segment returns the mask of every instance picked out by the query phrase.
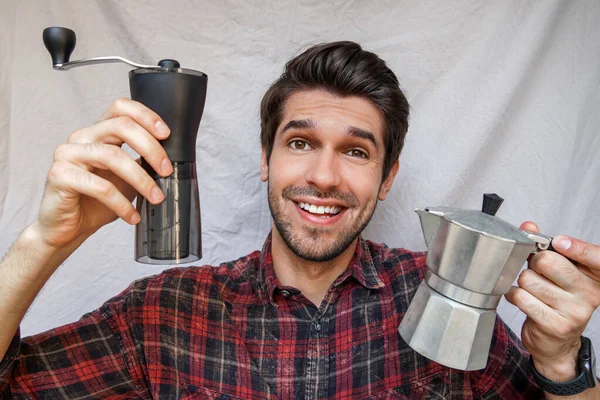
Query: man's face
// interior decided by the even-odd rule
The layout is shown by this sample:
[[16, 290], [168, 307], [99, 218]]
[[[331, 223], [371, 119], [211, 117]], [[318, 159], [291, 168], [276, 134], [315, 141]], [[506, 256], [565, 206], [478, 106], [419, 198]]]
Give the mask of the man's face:
[[312, 261], [328, 261], [338, 256], [351, 245], [368, 223], [375, 209], [377, 199], [384, 200], [398, 170], [398, 162], [394, 166], [387, 179], [382, 183], [382, 171], [385, 152], [383, 144], [383, 119], [379, 110], [368, 100], [357, 97], [340, 97], [321, 90], [309, 90], [296, 93], [289, 97], [284, 107], [282, 120], [277, 130], [268, 167], [264, 148], [261, 160], [261, 179], [268, 182], [268, 199], [276, 230], [292, 252], [302, 258]]

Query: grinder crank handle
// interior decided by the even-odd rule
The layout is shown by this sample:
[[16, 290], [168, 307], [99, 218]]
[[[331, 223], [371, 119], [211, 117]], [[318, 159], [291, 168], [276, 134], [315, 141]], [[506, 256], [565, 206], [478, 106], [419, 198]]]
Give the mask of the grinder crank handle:
[[[164, 69], [162, 65], [145, 65], [134, 62], [118, 56], [97, 57], [78, 60], [70, 61], [70, 57], [76, 45], [76, 35], [74, 31], [70, 29], [62, 27], [49, 27], [43, 30], [43, 41], [46, 48], [51, 56], [54, 70], [66, 71], [72, 68], [88, 65], [111, 63], [125, 63], [136, 68], [155, 69], [159, 70]], [[178, 64], [172, 68], [179, 68]]]

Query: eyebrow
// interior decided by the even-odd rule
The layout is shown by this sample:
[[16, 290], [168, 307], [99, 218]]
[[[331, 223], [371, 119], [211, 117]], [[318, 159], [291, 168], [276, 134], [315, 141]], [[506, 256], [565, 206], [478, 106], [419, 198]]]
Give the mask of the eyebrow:
[[[353, 126], [346, 127], [346, 131], [350, 136], [354, 137], [363, 138], [368, 140], [372, 142], [376, 149], [378, 147], [378, 143], [376, 139], [374, 134], [369, 131]], [[317, 127], [316, 122], [310, 119], [303, 119], [301, 120], [290, 120], [284, 127], [281, 132], [283, 134], [286, 130], [293, 129], [312, 129]]]
[[303, 129], [316, 128], [316, 123], [312, 120], [308, 119], [304, 119], [302, 120], [290, 120], [284, 127], [281, 132], [282, 133], [283, 133], [287, 130], [292, 129]]
[[374, 134], [366, 130], [362, 129], [353, 126], [349, 126], [345, 129], [351, 136], [356, 137], [367, 139], [371, 141], [375, 147], [377, 150], [378, 148], [378, 144]]

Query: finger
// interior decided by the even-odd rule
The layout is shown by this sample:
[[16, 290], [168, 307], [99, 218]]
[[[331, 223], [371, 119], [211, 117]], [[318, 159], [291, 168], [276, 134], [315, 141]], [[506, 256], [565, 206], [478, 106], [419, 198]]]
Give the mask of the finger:
[[125, 116], [113, 118], [101, 121], [91, 126], [75, 132], [69, 138], [68, 143], [92, 143], [96, 142], [110, 144], [119, 146], [123, 143], [127, 144], [150, 164], [155, 171], [164, 176], [168, 176], [173, 172], [172, 165], [164, 149], [156, 139], [145, 129], [130, 118]]
[[531, 221], [526, 221], [521, 224], [519, 229], [535, 233], [539, 233], [540, 232], [539, 228], [537, 224]]
[[583, 308], [594, 310], [600, 305], [600, 282], [589, 276], [592, 274], [585, 272], [586, 268], [581, 266], [576, 266], [563, 256], [555, 252], [549, 251], [543, 251], [533, 256], [529, 264], [529, 268], [542, 276], [572, 295], [579, 303]]
[[134, 188], [151, 202], [155, 204], [159, 203], [164, 199], [164, 195], [153, 179], [148, 174], [137, 162], [132, 159], [119, 147], [111, 145], [99, 143], [87, 143], [83, 144], [64, 144], [59, 146], [55, 152], [55, 161], [67, 161], [89, 171], [89, 167], [112, 171], [117, 176]]
[[600, 271], [600, 246], [585, 242], [581, 240], [566, 236], [556, 236], [552, 241], [552, 245], [555, 250], [567, 257], [587, 267], [591, 270]]
[[595, 273], [587, 267], [582, 265], [578, 265], [577, 267], [580, 271], [591, 279], [595, 280], [599, 278], [597, 278], [597, 273]]
[[101, 121], [121, 116], [128, 116], [157, 138], [162, 140], [168, 137], [170, 133], [170, 129], [158, 114], [143, 104], [139, 102], [126, 98], [120, 98], [113, 102], [100, 118]]
[[556, 311], [524, 289], [519, 287], [513, 286], [505, 295], [506, 300], [517, 307], [542, 329], [545, 332], [556, 336], [557, 330], [567, 329], [571, 329], [571, 326], [566, 319], [556, 312]]
[[572, 293], [581, 289], [581, 286], [587, 283], [588, 278], [574, 265], [564, 257], [558, 253], [550, 251], [542, 251], [532, 256], [529, 263], [529, 268], [542, 275], [560, 287], [567, 291]]
[[575, 300], [570, 294], [562, 289], [546, 278], [535, 271], [530, 269], [524, 269], [521, 273], [517, 281], [520, 288], [525, 290], [555, 310], [562, 316], [566, 318], [568, 315], [569, 307]]
[[98, 176], [102, 178], [106, 179], [113, 183], [118, 190], [132, 203], [138, 194], [139, 194], [133, 186], [119, 177], [115, 175], [112, 171], [108, 170], [97, 169], [94, 173]]
[[50, 170], [48, 178], [48, 183], [59, 190], [74, 194], [82, 194], [94, 198], [109, 208], [118, 216], [130, 224], [134, 224], [140, 221], [140, 217], [130, 201], [110, 182], [86, 170], [66, 161], [54, 162]]

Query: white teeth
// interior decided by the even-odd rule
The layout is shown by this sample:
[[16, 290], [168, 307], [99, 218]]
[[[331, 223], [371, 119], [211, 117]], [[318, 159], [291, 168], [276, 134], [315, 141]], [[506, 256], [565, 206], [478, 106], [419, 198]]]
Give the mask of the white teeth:
[[337, 206], [319, 206], [308, 204], [310, 203], [299, 202], [298, 204], [300, 208], [314, 214], [333, 214], [333, 215], [337, 214], [341, 211], [341, 207]]

